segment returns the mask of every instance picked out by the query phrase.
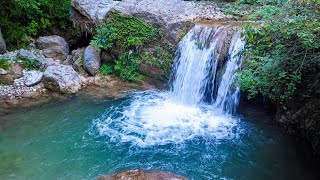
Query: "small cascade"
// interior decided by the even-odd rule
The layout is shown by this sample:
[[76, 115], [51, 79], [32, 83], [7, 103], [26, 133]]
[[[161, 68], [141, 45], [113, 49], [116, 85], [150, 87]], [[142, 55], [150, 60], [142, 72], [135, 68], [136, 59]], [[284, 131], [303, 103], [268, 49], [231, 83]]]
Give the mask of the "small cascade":
[[235, 31], [232, 27], [228, 26], [212, 27], [204, 27], [196, 25], [182, 40], [179, 45], [177, 52], [177, 56], [175, 61], [173, 70], [172, 91], [171, 95], [174, 101], [188, 105], [193, 105], [197, 106], [201, 103], [206, 102], [212, 104], [217, 108], [229, 113], [233, 113], [238, 104], [239, 94], [239, 88], [234, 85], [236, 73], [242, 61], [240, 56], [238, 54], [244, 49], [244, 41], [241, 39], [240, 32]]

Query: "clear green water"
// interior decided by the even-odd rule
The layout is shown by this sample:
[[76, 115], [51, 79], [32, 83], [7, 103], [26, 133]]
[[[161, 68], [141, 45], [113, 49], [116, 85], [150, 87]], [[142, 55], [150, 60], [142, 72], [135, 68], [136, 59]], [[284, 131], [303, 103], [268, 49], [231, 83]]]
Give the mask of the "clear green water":
[[[58, 102], [51, 102], [42, 106], [27, 110], [18, 110], [12, 114], [0, 118], [0, 179], [93, 179], [100, 175], [121, 170], [132, 169], [151, 169], [168, 171], [194, 179], [319, 179], [316, 167], [305, 156], [297, 144], [298, 142], [282, 133], [282, 131], [261, 120], [267, 117], [256, 117], [249, 119], [241, 117], [231, 117], [237, 122], [233, 124], [220, 123], [222, 128], [217, 128], [214, 123], [200, 124], [185, 119], [163, 127], [163, 124], [151, 124], [145, 118], [155, 120], [152, 113], [147, 114], [140, 110], [150, 106], [156, 106], [151, 111], [162, 117], [163, 110], [168, 111], [172, 109], [170, 104], [168, 110], [158, 107], [160, 98], [146, 93], [120, 99], [95, 100], [89, 97], [81, 96]], [[164, 119], [172, 117], [169, 113]], [[139, 120], [142, 124], [134, 124]], [[215, 130], [210, 131], [211, 125]], [[133, 107], [136, 111], [130, 112]], [[196, 117], [208, 117], [200, 115]], [[186, 114], [191, 110], [187, 109]]]

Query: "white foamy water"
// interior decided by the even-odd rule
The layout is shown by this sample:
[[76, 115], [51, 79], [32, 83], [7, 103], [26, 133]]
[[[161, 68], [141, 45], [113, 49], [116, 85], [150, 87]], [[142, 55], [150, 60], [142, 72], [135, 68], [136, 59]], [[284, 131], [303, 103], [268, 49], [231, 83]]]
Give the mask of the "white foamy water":
[[123, 105], [110, 108], [106, 111], [105, 116], [98, 118], [94, 121], [94, 124], [98, 129], [100, 135], [105, 135], [116, 141], [126, 142], [130, 142], [141, 147], [153, 145], [162, 145], [170, 143], [178, 143], [198, 137], [213, 140], [230, 139], [238, 137], [239, 129], [236, 128], [237, 120], [229, 116], [224, 115], [214, 111], [208, 106], [186, 106], [175, 102], [170, 99], [167, 92], [160, 92], [155, 91], [151, 92], [136, 94], [131, 103], [127, 106]]
[[[99, 136], [105, 136], [116, 142], [128, 142], [141, 147], [156, 145], [162, 145], [172, 143], [179, 143], [196, 138], [202, 138], [217, 141], [224, 139], [230, 139], [237, 138], [241, 132], [241, 128], [237, 126], [239, 120], [231, 116], [231, 114], [237, 106], [239, 97], [239, 88], [236, 87], [232, 88], [232, 84], [235, 80], [236, 72], [241, 63], [241, 58], [236, 55], [243, 49], [244, 43], [241, 39], [239, 33], [233, 33], [229, 46], [228, 55], [228, 60], [225, 64], [225, 71], [219, 82], [216, 82], [216, 74], [218, 63], [215, 53], [220, 51], [215, 49], [218, 44], [225, 41], [226, 27], [204, 27], [196, 26], [186, 35], [180, 43], [177, 52], [177, 57], [174, 64], [173, 73], [172, 90], [167, 92], [153, 91], [144, 92], [135, 94], [132, 98], [120, 104], [107, 109], [105, 113], [100, 117], [94, 120], [93, 126], [98, 129]], [[206, 101], [206, 94], [216, 95], [210, 102]], [[215, 91], [215, 84], [219, 84], [218, 85]]]

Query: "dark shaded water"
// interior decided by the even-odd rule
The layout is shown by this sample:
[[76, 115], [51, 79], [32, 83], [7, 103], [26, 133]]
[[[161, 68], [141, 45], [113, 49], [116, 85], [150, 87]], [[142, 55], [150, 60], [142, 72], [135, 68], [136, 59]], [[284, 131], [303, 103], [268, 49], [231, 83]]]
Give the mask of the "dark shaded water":
[[246, 115], [251, 118], [235, 117], [213, 113], [205, 107], [200, 108], [180, 106], [169, 101], [164, 92], [147, 92], [136, 94], [128, 98], [116, 99], [96, 100], [89, 97], [81, 96], [62, 101], [49, 103], [45, 105], [28, 110], [18, 110], [14, 113], [1, 117], [0, 126], [0, 179], [92, 179], [100, 175], [121, 170], [132, 169], [152, 169], [168, 171], [194, 179], [319, 179], [319, 174], [316, 167], [312, 161], [308, 159], [300, 145], [300, 142], [284, 134], [282, 130], [271, 124], [269, 117], [260, 111], [247, 107]]

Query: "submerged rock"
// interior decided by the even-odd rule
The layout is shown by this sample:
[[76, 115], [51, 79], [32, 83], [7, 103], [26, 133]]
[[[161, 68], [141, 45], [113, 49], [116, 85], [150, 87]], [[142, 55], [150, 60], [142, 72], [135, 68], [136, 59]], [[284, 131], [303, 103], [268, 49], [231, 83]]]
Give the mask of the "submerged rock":
[[93, 46], [91, 45], [89, 45], [85, 50], [83, 56], [83, 66], [84, 70], [91, 74], [92, 75], [96, 75], [99, 71], [99, 70], [101, 63], [100, 55], [100, 51]]
[[37, 47], [42, 50], [43, 50], [43, 55], [48, 58], [52, 58], [55, 60], [57, 60], [64, 61], [67, 57], [69, 53], [69, 47], [67, 43], [64, 38], [61, 37], [56, 35], [52, 35], [54, 36], [47, 36], [39, 37], [36, 41]]
[[48, 90], [64, 93], [76, 93], [81, 87], [81, 80], [79, 76], [75, 70], [70, 66], [66, 65], [60, 65], [56, 66], [49, 66], [45, 71], [43, 77], [43, 82], [46, 88], [50, 89]]
[[4, 40], [2, 35], [1, 28], [0, 29], [0, 54], [2, 54], [6, 52], [6, 44]]
[[104, 176], [97, 178], [99, 180], [186, 180], [188, 179], [181, 176], [178, 176], [171, 173], [159, 171], [152, 171], [134, 170], [128, 170], [130, 171], [119, 172], [121, 173], [116, 173]]
[[28, 86], [32, 86], [37, 84], [40, 83], [41, 80], [43, 76], [43, 73], [39, 71], [33, 70], [31, 71], [24, 72], [23, 78], [24, 82], [25, 85]]

